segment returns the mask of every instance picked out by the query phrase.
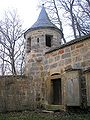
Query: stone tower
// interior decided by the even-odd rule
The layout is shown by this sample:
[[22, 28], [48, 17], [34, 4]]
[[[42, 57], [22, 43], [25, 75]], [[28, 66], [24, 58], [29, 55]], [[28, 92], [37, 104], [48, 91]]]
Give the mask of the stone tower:
[[[42, 5], [42, 8], [38, 18], [36, 22], [25, 32], [24, 36], [26, 40], [26, 66], [27, 66], [29, 61], [30, 61], [31, 58], [32, 60], [32, 54], [36, 53], [40, 53], [44, 55], [44, 53], [51, 49], [52, 48], [56, 47], [61, 45], [62, 31], [55, 25], [51, 22], [48, 16], [44, 7], [44, 5]], [[26, 70], [26, 74], [28, 72], [30, 72]]]
[[41, 11], [37, 20], [32, 26], [32, 27], [28, 29], [25, 33], [25, 37], [27, 42], [26, 49], [27, 49], [26, 52], [28, 53], [32, 51], [32, 50], [34, 51], [38, 51], [38, 49], [42, 51], [42, 50], [44, 51], [48, 51], [46, 50], [53, 48], [51, 47], [56, 47], [61, 44], [62, 33], [60, 29], [51, 22], [45, 10], [44, 6], [43, 5]]
[[27, 30], [24, 35], [24, 36], [26, 40], [26, 58], [25, 75], [29, 77], [31, 87], [31, 91], [30, 95], [31, 97], [31, 101], [33, 101], [34, 105], [39, 103], [43, 101], [45, 102], [45, 87], [44, 70], [45, 56], [44, 56], [47, 51], [53, 48], [61, 45], [62, 31], [56, 26], [51, 22], [45, 10], [44, 6], [43, 5], [41, 11], [37, 20], [32, 26], [32, 27]]

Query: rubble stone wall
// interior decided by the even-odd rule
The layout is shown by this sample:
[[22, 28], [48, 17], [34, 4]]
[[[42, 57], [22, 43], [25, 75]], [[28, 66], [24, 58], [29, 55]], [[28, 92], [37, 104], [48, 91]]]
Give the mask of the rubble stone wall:
[[[88, 69], [86, 68], [90, 67], [90, 37], [89, 39], [82, 41], [79, 42], [65, 47], [59, 49], [55, 51], [49, 52], [45, 55], [44, 68], [47, 72], [47, 70], [51, 72], [51, 75], [53, 70], [55, 73], [56, 69], [60, 73], [64, 72], [64, 70], [69, 68], [80, 69]], [[54, 70], [55, 68], [55, 71]]]
[[35, 101], [33, 91], [34, 90], [33, 87], [32, 83], [30, 82], [29, 78], [28, 78], [24, 76], [20, 77], [22, 76], [0, 76], [0, 112], [13, 111], [29, 110], [31, 110], [29, 109], [33, 110], [35, 106], [34, 101]]

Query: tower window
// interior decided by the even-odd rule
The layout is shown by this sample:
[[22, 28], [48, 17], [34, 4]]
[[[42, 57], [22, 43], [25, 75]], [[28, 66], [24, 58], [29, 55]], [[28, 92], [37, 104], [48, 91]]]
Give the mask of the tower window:
[[37, 38], [37, 43], [39, 43], [39, 38]]
[[51, 41], [53, 36], [51, 35], [47, 35], [45, 36], [46, 42], [46, 46], [51, 47]]
[[28, 54], [31, 50], [31, 38], [30, 36], [27, 40], [27, 46], [26, 44], [27, 48], [26, 51]]

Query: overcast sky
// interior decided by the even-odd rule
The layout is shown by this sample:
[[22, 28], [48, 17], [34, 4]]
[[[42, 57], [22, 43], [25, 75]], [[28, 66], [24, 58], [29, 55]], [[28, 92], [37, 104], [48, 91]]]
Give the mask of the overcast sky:
[[0, 0], [0, 19], [3, 15], [5, 10], [6, 12], [9, 8], [9, 10], [16, 9], [17, 9], [17, 12], [20, 18], [23, 22], [24, 29], [25, 28], [29, 28], [36, 20], [40, 11], [40, 7], [38, 7], [39, 3], [39, 0]]
[[[4, 11], [6, 11], [10, 10], [10, 11], [14, 9], [16, 9], [19, 16], [22, 21], [23, 25], [23, 29], [27, 29], [31, 27], [35, 22], [37, 19], [41, 9], [40, 5], [41, 6], [43, 6], [39, 4], [41, 3], [39, 2], [41, 0], [4, 0], [0, 0], [0, 21], [2, 18], [3, 15], [4, 17]], [[71, 32], [66, 25], [65, 27], [64, 25], [64, 29], [63, 29], [66, 37], [67, 39], [67, 37]], [[42, 4], [46, 1], [44, 0], [42, 0], [43, 2], [41, 4]]]

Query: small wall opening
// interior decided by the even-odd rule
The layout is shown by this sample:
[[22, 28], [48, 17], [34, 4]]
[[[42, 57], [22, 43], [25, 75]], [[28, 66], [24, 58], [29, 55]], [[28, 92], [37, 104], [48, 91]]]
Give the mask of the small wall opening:
[[39, 38], [37, 38], [37, 43], [39, 43]]
[[27, 40], [26, 49], [26, 53], [29, 53], [31, 50], [31, 38], [30, 36]]
[[52, 104], [57, 105], [63, 104], [62, 103], [62, 96], [61, 83], [61, 79], [59, 78], [57, 79], [53, 79], [51, 80], [52, 88]]
[[46, 42], [46, 46], [51, 47], [51, 41], [53, 36], [51, 35], [45, 35]]

